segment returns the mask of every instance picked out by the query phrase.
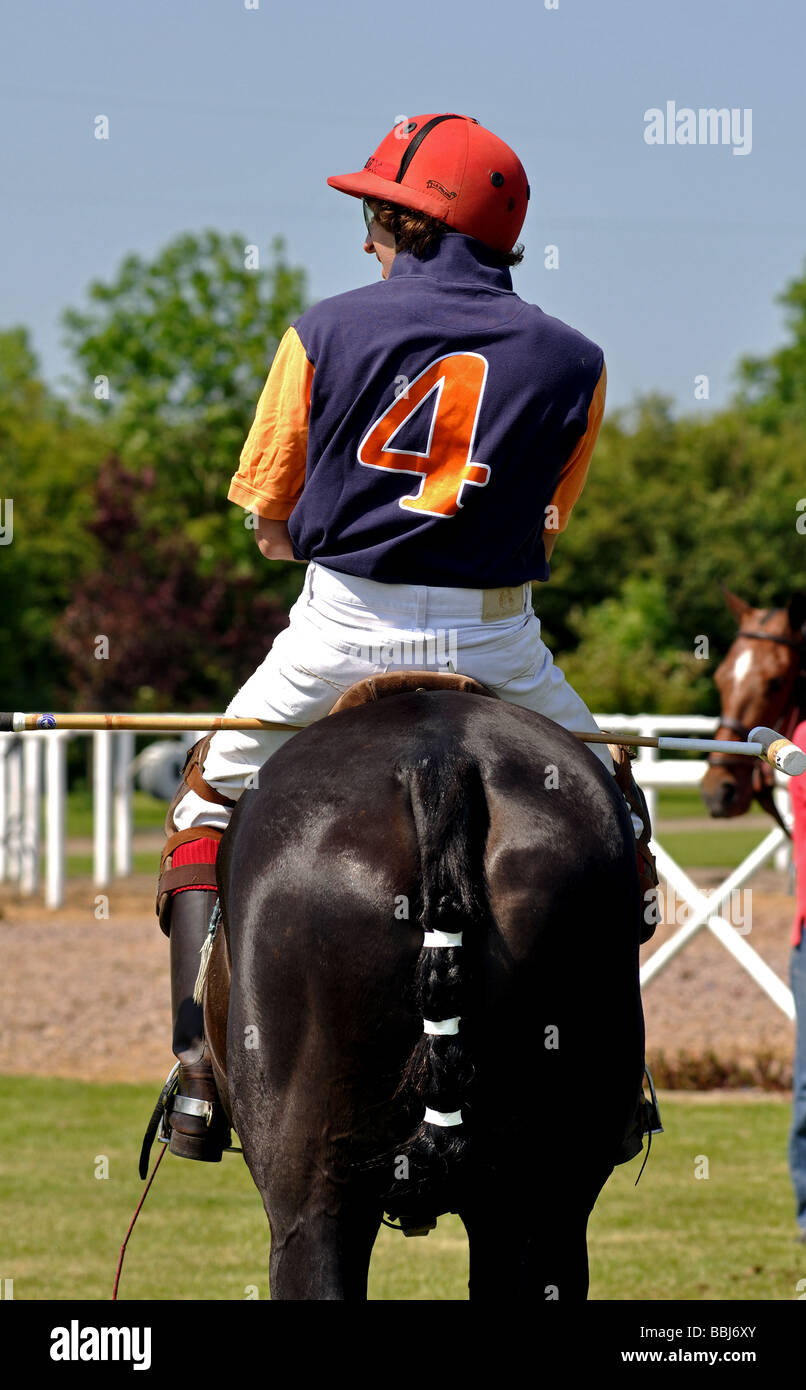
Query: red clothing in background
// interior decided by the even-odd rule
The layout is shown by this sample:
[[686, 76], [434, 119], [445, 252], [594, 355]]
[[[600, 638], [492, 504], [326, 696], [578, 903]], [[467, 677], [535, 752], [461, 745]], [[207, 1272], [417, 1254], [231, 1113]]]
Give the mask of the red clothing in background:
[[[794, 821], [792, 830], [793, 840], [793, 855], [797, 878], [796, 897], [796, 913], [792, 932], [791, 945], [798, 946], [806, 917], [806, 772], [790, 780], [790, 792]], [[795, 729], [792, 739], [798, 746], [806, 751], [806, 721], [802, 721]]]

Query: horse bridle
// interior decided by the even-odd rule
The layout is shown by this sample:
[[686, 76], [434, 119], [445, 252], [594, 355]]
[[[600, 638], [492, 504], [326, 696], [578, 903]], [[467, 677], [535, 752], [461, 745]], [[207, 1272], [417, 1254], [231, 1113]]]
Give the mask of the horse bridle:
[[[759, 632], [740, 631], [736, 636], [746, 638], [771, 642], [786, 646], [799, 652], [802, 658], [806, 658], [806, 638], [802, 635], [798, 640], [777, 635]], [[717, 727], [715, 734], [722, 728], [728, 729], [736, 734], [741, 741], [747, 741], [751, 729], [739, 721], [728, 717], [722, 717]], [[737, 758], [728, 755], [710, 754], [709, 761], [716, 766], [725, 765], [726, 762], [737, 762]], [[806, 661], [802, 661], [801, 668], [798, 675], [806, 675]]]
[[[775, 803], [772, 792], [773, 777], [766, 778], [767, 769], [759, 767], [753, 773], [755, 798], [766, 812], [771, 816], [791, 840], [791, 834]], [[800, 670], [795, 677], [796, 682], [806, 674], [806, 632], [798, 640], [768, 633], [740, 631], [737, 636], [772, 642], [786, 646], [799, 652], [801, 656]], [[723, 727], [736, 734], [741, 741], [747, 741], [751, 729], [739, 721], [730, 717], [722, 717], [714, 733]], [[734, 765], [742, 761], [735, 756], [710, 753], [708, 759], [709, 765], [719, 767]], [[756, 772], [760, 773], [760, 785], [755, 787]], [[747, 765], [742, 763], [743, 768]]]

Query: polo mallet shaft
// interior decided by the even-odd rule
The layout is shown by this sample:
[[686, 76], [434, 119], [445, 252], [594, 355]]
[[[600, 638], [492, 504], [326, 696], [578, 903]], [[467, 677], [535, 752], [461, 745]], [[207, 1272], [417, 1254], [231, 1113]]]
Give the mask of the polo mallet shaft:
[[306, 726], [251, 718], [201, 714], [170, 714], [44, 713], [28, 714], [16, 713], [0, 713], [0, 732], [18, 732], [36, 730], [70, 730], [77, 731], [111, 730], [145, 732], [166, 732], [234, 730], [297, 730]]
[[[126, 730], [157, 733], [191, 731], [200, 733], [221, 730], [268, 730], [293, 732], [307, 726], [283, 722], [222, 715], [188, 714], [113, 714], [103, 713], [69, 714], [0, 712], [0, 732], [63, 730]], [[773, 767], [791, 777], [806, 772], [806, 753], [774, 730], [761, 726], [751, 731], [749, 742], [687, 737], [657, 736], [581, 731], [569, 731], [581, 740], [590, 743], [610, 743], [636, 747], [656, 748], [661, 751], [700, 752], [728, 752], [732, 755], [761, 757]]]

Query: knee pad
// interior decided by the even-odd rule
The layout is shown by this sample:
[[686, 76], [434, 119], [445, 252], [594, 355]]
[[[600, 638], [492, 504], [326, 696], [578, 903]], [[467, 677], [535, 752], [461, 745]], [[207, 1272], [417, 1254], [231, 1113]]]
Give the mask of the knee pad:
[[212, 737], [212, 732], [196, 743], [188, 752], [178, 790], [168, 809], [165, 824], [167, 839], [161, 858], [157, 890], [156, 911], [161, 929], [167, 937], [170, 930], [170, 905], [174, 893], [188, 889], [210, 889], [216, 892], [215, 861], [218, 846], [223, 831], [215, 827], [201, 826], [178, 832], [173, 819], [175, 810], [188, 791], [193, 791], [203, 799], [215, 804], [233, 807], [237, 803], [212, 789], [203, 777], [202, 771]]
[[213, 827], [197, 827], [190, 830], [175, 833], [168, 838], [162, 855], [157, 890], [156, 911], [161, 929], [166, 936], [170, 935], [170, 911], [172, 899], [176, 893], [191, 890], [207, 890], [217, 892], [215, 863], [219, 844], [223, 831]]

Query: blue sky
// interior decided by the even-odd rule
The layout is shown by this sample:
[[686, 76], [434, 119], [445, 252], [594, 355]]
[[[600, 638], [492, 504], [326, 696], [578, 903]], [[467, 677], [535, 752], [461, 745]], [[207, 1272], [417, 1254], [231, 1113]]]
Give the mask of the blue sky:
[[[522, 235], [528, 255], [513, 277], [517, 292], [591, 336], [606, 350], [611, 410], [655, 389], [673, 396], [678, 412], [710, 412], [727, 401], [739, 355], [768, 352], [784, 339], [783, 318], [773, 299], [803, 269], [806, 250], [802, 58], [806, 47], [806, 9], [785, 0], [560, 0], [549, 10], [543, 1], [435, 0], [429, 6], [315, 0], [296, 6], [251, 0], [72, 0], [3, 0], [0, 62], [2, 229], [0, 327], [27, 324], [47, 379], [55, 382], [67, 366], [58, 319], [63, 307], [82, 304], [90, 280], [111, 278], [126, 252], [149, 257], [180, 233], [214, 227], [267, 249], [273, 236], [284, 235], [291, 260], [307, 269], [311, 298], [324, 298], [376, 278], [380, 267], [364, 251], [360, 205], [326, 186], [326, 176], [358, 169], [400, 115], [453, 110], [474, 116], [514, 146], [529, 174], [533, 197]], [[736, 156], [728, 145], [647, 145], [644, 112], [672, 101], [681, 106], [752, 110], [752, 150]], [[708, 374], [711, 400], [695, 401], [694, 378]], [[558, 245], [560, 269], [545, 269], [543, 248]], [[93, 138], [97, 115], [110, 119], [109, 141]]]

